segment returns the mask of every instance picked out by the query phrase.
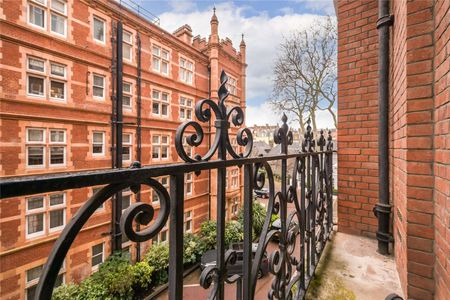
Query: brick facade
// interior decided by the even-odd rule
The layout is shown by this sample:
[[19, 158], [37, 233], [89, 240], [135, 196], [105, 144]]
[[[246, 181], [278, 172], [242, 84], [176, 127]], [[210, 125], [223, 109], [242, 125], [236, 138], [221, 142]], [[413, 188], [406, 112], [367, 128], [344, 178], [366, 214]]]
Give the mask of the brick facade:
[[434, 59], [433, 63], [434, 69], [434, 161], [433, 169], [434, 175], [434, 216], [435, 238], [434, 250], [436, 258], [435, 257], [434, 279], [436, 283], [435, 290], [435, 295], [437, 299], [450, 299], [450, 260], [449, 256], [450, 250], [450, 138], [450, 30], [450, 1], [437, 0], [434, 5]]
[[[450, 131], [449, 88], [449, 5], [448, 1], [400, 1], [391, 1], [391, 13], [395, 17], [390, 36], [390, 163], [390, 186], [395, 258], [403, 290], [408, 299], [449, 299], [449, 215], [448, 200], [450, 187], [449, 166], [450, 157], [449, 146]], [[378, 123], [377, 96], [377, 76], [378, 42], [376, 27], [378, 1], [337, 1], [339, 40], [338, 62], [339, 66], [339, 119], [338, 130], [339, 150], [338, 154], [339, 166], [339, 230], [352, 233], [373, 236], [377, 229], [377, 221], [372, 212], [373, 205], [378, 201], [377, 129]]]
[[[212, 96], [217, 93], [220, 71], [225, 70], [236, 82], [235, 91], [228, 98], [228, 103], [245, 108], [245, 43], [236, 51], [230, 40], [219, 38], [217, 16], [213, 16], [209, 40], [197, 36], [193, 38], [190, 26], [184, 25], [172, 34], [128, 10], [120, 8], [116, 1], [66, 1], [65, 35], [58, 35], [50, 29], [50, 1], [45, 1], [47, 8], [36, 2], [10, 0], [0, 7], [1, 36], [0, 75], [2, 83], [0, 89], [0, 144], [0, 175], [5, 177], [107, 168], [111, 168], [111, 98], [112, 94], [111, 67], [112, 46], [111, 42], [112, 24], [121, 18], [126, 31], [131, 34], [130, 60], [124, 59], [123, 80], [131, 84], [131, 105], [124, 109], [124, 133], [130, 136], [130, 157], [122, 165], [127, 168], [137, 157], [137, 45], [136, 41], [139, 32], [142, 52], [142, 165], [150, 165], [180, 162], [174, 146], [175, 130], [183, 122], [181, 97], [193, 99], [191, 111], [193, 117], [195, 101], [209, 96], [210, 84]], [[61, 231], [48, 228], [50, 222], [49, 211], [44, 211], [44, 230], [36, 236], [27, 233], [28, 197], [3, 199], [0, 204], [0, 299], [24, 299], [27, 287], [26, 271], [44, 263], [53, 244]], [[104, 242], [104, 256], [110, 254], [111, 204], [107, 203], [93, 215], [77, 237], [66, 258], [64, 269], [64, 282], [78, 282], [91, 273], [92, 246]], [[210, 187], [208, 172], [203, 172], [198, 176], [192, 174], [192, 192], [186, 195], [185, 210], [192, 213], [192, 231], [196, 232], [204, 220], [214, 216], [215, 199]], [[94, 192], [92, 188], [65, 191], [63, 209], [64, 225]], [[232, 206], [239, 201], [243, 182], [238, 168], [230, 168], [227, 192], [228, 218], [232, 218]], [[37, 129], [45, 135], [38, 148], [43, 148], [43, 165], [36, 166], [29, 164], [29, 151], [35, 145], [29, 142], [29, 129]], [[64, 84], [64, 100], [55, 99], [51, 70], [53, 63], [65, 67], [65, 75], [53, 81]], [[168, 50], [168, 71], [165, 75], [155, 70], [153, 46]], [[44, 28], [30, 24], [29, 5], [45, 10]], [[153, 105], [158, 102], [153, 95], [154, 90], [168, 95], [167, 116], [157, 113]], [[152, 141], [154, 136], [168, 136], [168, 158], [159, 153], [159, 157], [153, 157], [154, 150], [159, 146]], [[181, 58], [193, 62], [192, 83], [181, 81]], [[93, 38], [94, 17], [103, 20], [105, 24], [104, 43]], [[42, 95], [30, 94], [30, 76], [44, 81]], [[141, 192], [141, 201], [151, 203], [157, 212], [160, 205], [152, 200], [152, 190], [143, 188]], [[51, 152], [54, 147], [63, 148], [64, 164], [52, 163]], [[103, 153], [94, 153], [94, 132], [103, 134]], [[103, 97], [99, 99], [93, 76], [104, 76]], [[205, 125], [203, 129], [205, 133], [204, 143], [192, 152], [205, 154], [210, 129]], [[50, 144], [55, 129], [64, 132], [64, 142]], [[30, 58], [44, 63], [43, 71], [29, 70]], [[128, 247], [132, 257], [136, 256], [137, 244], [124, 242], [124, 247]], [[142, 254], [151, 245], [150, 241], [140, 245]], [[236, 128], [232, 128], [230, 138], [235, 141]], [[41, 195], [47, 201], [54, 193]], [[135, 201], [135, 195], [131, 195], [131, 202]]]

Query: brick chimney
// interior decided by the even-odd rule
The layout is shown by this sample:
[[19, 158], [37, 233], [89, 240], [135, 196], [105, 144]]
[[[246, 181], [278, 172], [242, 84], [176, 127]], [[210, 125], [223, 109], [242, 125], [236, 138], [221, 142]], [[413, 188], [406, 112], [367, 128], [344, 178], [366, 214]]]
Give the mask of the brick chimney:
[[173, 32], [173, 36], [174, 35], [181, 40], [186, 43], [190, 45], [192, 43], [192, 39], [193, 35], [192, 34], [192, 30], [190, 26], [186, 24], [185, 24]]

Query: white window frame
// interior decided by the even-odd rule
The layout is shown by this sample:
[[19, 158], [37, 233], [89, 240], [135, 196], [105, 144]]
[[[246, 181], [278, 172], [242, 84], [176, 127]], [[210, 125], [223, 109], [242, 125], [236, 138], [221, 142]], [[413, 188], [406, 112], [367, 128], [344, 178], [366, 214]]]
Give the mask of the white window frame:
[[[105, 156], [105, 132], [103, 131], [93, 131], [92, 134], [92, 156], [101, 157]], [[100, 153], [94, 153], [94, 146], [98, 145], [100, 144], [96, 143], [94, 138], [95, 134], [101, 134], [102, 138], [101, 146], [102, 148], [102, 152]]]
[[[25, 239], [32, 239], [38, 237], [45, 236], [57, 232], [62, 231], [66, 225], [67, 221], [66, 215], [67, 211], [67, 196], [65, 192], [59, 193], [53, 193], [47, 194], [37, 195], [30, 197], [25, 197]], [[28, 217], [37, 214], [43, 214], [43, 230], [38, 232], [32, 233], [28, 233]], [[56, 210], [62, 210], [63, 218], [63, 224], [54, 228], [50, 228], [50, 216], [51, 212]], [[43, 204], [41, 208], [31, 209], [31, 211], [28, 207], [28, 201], [36, 198], [42, 198], [42, 202]], [[62, 195], [63, 202], [59, 204], [53, 205], [50, 204], [51, 196], [55, 195]]]
[[[94, 41], [100, 43], [104, 45], [106, 44], [106, 20], [95, 15], [93, 15], [92, 24], [92, 36]], [[95, 20], [97, 20], [103, 23], [103, 40], [98, 40], [95, 36]]]
[[227, 89], [230, 94], [234, 96], [237, 96], [237, 79], [236, 79], [232, 76], [228, 75], [228, 80], [226, 84]]
[[[184, 216], [183, 229], [184, 233], [192, 233], [193, 231], [193, 210], [189, 210], [184, 212]], [[186, 228], [187, 224], [190, 224], [190, 228], [188, 229]]]
[[[32, 73], [28, 73], [27, 76], [27, 96], [32, 97], [45, 99], [46, 97], [46, 89], [47, 91], [46, 84], [46, 80], [45, 76], [40, 76], [36, 74]], [[30, 93], [29, 89], [30, 85], [30, 77], [39, 78], [41, 78], [43, 81], [43, 93], [42, 95]]]
[[[26, 95], [29, 97], [37, 98], [54, 101], [63, 102], [67, 102], [67, 81], [66, 77], [67, 71], [67, 65], [57, 62], [33, 56], [27, 56], [26, 79]], [[42, 79], [43, 90], [42, 95], [30, 93], [30, 77], [38, 78]], [[63, 98], [53, 97], [51, 93], [52, 82], [62, 83], [64, 91]], [[35, 70], [30, 68], [30, 61], [33, 60], [40, 61], [43, 65], [43, 70]], [[62, 76], [57, 74], [52, 73], [52, 66], [57, 66], [63, 68], [64, 73]]]
[[[45, 168], [46, 164], [46, 160], [47, 142], [46, 144], [47, 131], [45, 128], [41, 128], [29, 127], [27, 128], [26, 129], [26, 167], [30, 169], [37, 168]], [[43, 148], [42, 153], [43, 159], [43, 163], [39, 165], [29, 165], [29, 147], [41, 147]], [[30, 141], [29, 138], [29, 131], [32, 130], [39, 130], [43, 132], [43, 139], [41, 142], [35, 141]]]
[[[129, 159], [123, 159], [123, 149], [122, 152], [122, 161], [125, 162], [129, 162], [132, 160], [133, 152], [133, 135], [134, 134], [125, 132], [122, 136], [122, 148], [129, 148]], [[129, 136], [129, 141], [125, 142], [125, 136]]]
[[[170, 72], [170, 58], [171, 54], [169, 50], [162, 47], [158, 45], [153, 44], [151, 48], [152, 59], [151, 63], [152, 67], [152, 70], [161, 74], [165, 76], [169, 76]], [[162, 62], [167, 63], [167, 73], [163, 72], [162, 69]], [[162, 52], [167, 53], [167, 58], [164, 58]], [[157, 67], [155, 66], [157, 65], [153, 62], [156, 60], [158, 61]], [[156, 48], [158, 50], [158, 54], [154, 53]]]
[[[179, 112], [179, 116], [181, 120], [191, 120], [193, 119], [194, 105], [194, 101], [193, 99], [188, 97], [180, 96], [179, 101], [179, 105], [180, 109]], [[190, 117], [191, 118], [187, 117], [187, 114], [188, 110], [190, 113]], [[182, 117], [182, 109], [184, 112], [184, 117]], [[190, 101], [191, 105], [186, 104]]]
[[[65, 37], [67, 36], [67, 1], [63, 0], [59, 0], [59, 1], [64, 3], [64, 12], [60, 12], [57, 10], [52, 8], [52, 4], [53, 0], [49, 0], [49, 6], [50, 30], [52, 33]], [[53, 14], [54, 14], [60, 17], [64, 18], [64, 33], [62, 34], [52, 30], [52, 21], [51, 19]]]
[[123, 59], [129, 62], [132, 62], [133, 60], [133, 33], [124, 29], [123, 32], [123, 37], [125, 37], [125, 34], [129, 34], [130, 38], [130, 41], [126, 41], [125, 38], [122, 39], [123, 45], [124, 46], [128, 45], [130, 48], [130, 57], [125, 57], [124, 55], [124, 51], [122, 51], [122, 53]]
[[[105, 259], [105, 254], [104, 256], [105, 250], [105, 244], [106, 243], [102, 242], [98, 244], [96, 244], [91, 246], [91, 268], [92, 272], [96, 272], [94, 271], [98, 270], [99, 266], [104, 263]], [[102, 246], [102, 250], [100, 253], [96, 254], [95, 253], [95, 257], [101, 255], [101, 262], [95, 265], [92, 265], [92, 261], [94, 257], [94, 247], [98, 246], [100, 245]]]
[[[34, 0], [27, 0], [27, 23], [31, 26], [55, 35], [65, 38], [67, 37], [68, 9], [68, 4], [66, 0], [58, 0], [64, 4], [64, 11], [62, 12], [52, 7], [53, 0], [45, 0], [42, 2]], [[43, 11], [43, 26], [36, 25], [30, 21], [32, 13], [32, 7], [35, 7]], [[63, 19], [64, 23], [63, 29], [64, 33], [60, 33], [52, 29], [52, 16], [54, 15]]]
[[185, 174], [185, 194], [188, 195], [192, 195], [193, 193], [194, 187], [194, 183], [193, 176], [194, 178], [193, 172], [190, 172]]
[[[25, 157], [27, 169], [37, 169], [59, 167], [63, 167], [67, 165], [67, 130], [63, 128], [48, 128], [26, 127], [26, 142], [25, 146], [26, 150], [26, 157]], [[42, 147], [43, 159], [43, 163], [39, 165], [29, 165], [29, 147]], [[55, 147], [63, 147], [63, 163], [51, 163], [51, 149]], [[36, 141], [30, 141], [29, 136], [30, 130], [39, 130], [43, 132], [43, 141], [38, 142]], [[51, 135], [53, 131], [58, 131], [63, 132], [64, 139], [62, 142], [58, 141], [51, 141]]]
[[[152, 89], [151, 95], [152, 97], [152, 101], [151, 112], [153, 116], [158, 116], [162, 118], [169, 118], [170, 114], [170, 99], [171, 95], [167, 92], [156, 89]], [[154, 104], [158, 104], [158, 113], [155, 113], [153, 107], [154, 109]], [[167, 106], [167, 114], [163, 114], [162, 112], [163, 110], [163, 106]], [[167, 100], [163, 100], [163, 95], [167, 95]], [[154, 97], [155, 93], [159, 95], [158, 96], [157, 98]]]
[[[66, 193], [63, 193], [62, 192], [63, 200], [63, 204], [51, 205], [50, 200], [52, 195], [55, 195], [62, 194], [60, 193], [53, 193], [48, 195], [48, 229], [49, 233], [53, 233], [59, 231], [60, 231], [65, 227], [66, 223], [66, 206], [67, 208], [66, 201]], [[63, 224], [59, 226], [52, 228], [50, 228], [50, 211], [61, 210], [63, 211]]]
[[[130, 103], [129, 105], [125, 105], [122, 101], [123, 108], [127, 110], [132, 110], [133, 104], [133, 85], [131, 82], [125, 81], [123, 83], [123, 95], [130, 98]], [[130, 86], [130, 90], [129, 91], [125, 91], [125, 85], [129, 85]], [[123, 97], [122, 100], [123, 102]]]
[[[179, 62], [179, 81], [189, 85], [194, 85], [194, 69], [195, 71], [194, 63], [193, 61], [184, 57], [180, 57]], [[185, 65], [187, 64], [191, 64], [191, 68]], [[190, 74], [190, 79], [189, 81], [189, 76], [186, 76]]]
[[[171, 155], [170, 154], [170, 135], [162, 134], [152, 134], [151, 138], [152, 146], [152, 157], [151, 155], [152, 160], [169, 160]], [[163, 148], [167, 148], [167, 157], [162, 157], [163, 152]], [[158, 149], [158, 157], [153, 157], [154, 152], [153, 152], [155, 148]], [[167, 139], [167, 143], [163, 143], [163, 138]], [[157, 138], [158, 140], [156, 143], [153, 138]]]
[[[66, 66], [59, 63], [50, 61], [49, 80], [49, 98], [52, 100], [66, 102], [67, 98], [66, 75]], [[55, 82], [62, 83], [64, 86], [64, 93], [63, 98], [52, 97], [51, 92], [51, 85], [52, 81]], [[52, 65], [55, 65], [63, 68], [64, 72], [63, 76], [53, 74], [52, 71]]]
[[[92, 80], [92, 93], [93, 99], [104, 101], [105, 99], [106, 81], [106, 76], [97, 73], [93, 73]], [[95, 87], [100, 88], [100, 86], [96, 85], [95, 84], [95, 77], [98, 77], [103, 79], [102, 93], [102, 96], [96, 96], [94, 93], [94, 89]]]
[[[66, 166], [66, 147], [67, 147], [66, 143], [67, 137], [66, 139], [66, 134], [67, 134], [65, 129], [61, 129], [51, 128], [49, 129], [48, 142], [48, 157], [49, 167], [57, 167]], [[51, 161], [51, 148], [53, 147], [62, 147], [63, 149], [63, 163], [56, 164], [52, 164]], [[53, 131], [62, 131], [64, 134], [64, 141], [62, 142], [56, 141], [58, 142], [52, 142], [51, 139], [51, 132]]]
[[[32, 56], [27, 56], [27, 83], [26, 90], [27, 96], [41, 98], [46, 98], [46, 91], [47, 89], [46, 84], [46, 75], [47, 67], [46, 60]], [[41, 95], [30, 93], [30, 76], [43, 79], [43, 91], [42, 95]], [[43, 63], [43, 71], [31, 69], [30, 66], [30, 59], [39, 61]]]
[[[36, 196], [25, 198], [26, 215], [25, 216], [25, 229], [26, 227], [25, 233], [26, 239], [30, 239], [41, 236], [45, 235], [46, 231], [46, 200], [44, 195], [36, 195]], [[33, 215], [37, 215], [38, 214], [42, 214], [43, 223], [42, 227], [42, 231], [31, 233], [28, 232], [28, 217]], [[28, 207], [28, 201], [36, 198], [42, 198], [42, 206], [41, 208], [31, 209], [31, 211]]]
[[[27, 2], [27, 23], [32, 26], [42, 30], [46, 30], [47, 28], [47, 12], [46, 1], [44, 0], [44, 4], [36, 1], [32, 1], [32, 0]], [[41, 26], [35, 24], [30, 21], [31, 13], [31, 6], [33, 6], [37, 7], [42, 10], [43, 10], [44, 14], [43, 21], [44, 19], [44, 23], [42, 28]]]

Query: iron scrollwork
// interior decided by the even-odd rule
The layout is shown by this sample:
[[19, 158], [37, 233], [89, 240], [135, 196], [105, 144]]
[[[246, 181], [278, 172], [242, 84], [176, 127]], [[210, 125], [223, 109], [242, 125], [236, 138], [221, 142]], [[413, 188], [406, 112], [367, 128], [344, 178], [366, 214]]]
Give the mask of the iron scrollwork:
[[[156, 220], [154, 208], [149, 204], [142, 202], [132, 204], [121, 214], [120, 229], [131, 241], [140, 242], [149, 240], [161, 231], [170, 216], [182, 216], [182, 208], [180, 214], [175, 214], [178, 201], [184, 201], [181, 177], [186, 172], [193, 172], [203, 169], [217, 169], [217, 208], [225, 207], [225, 192], [226, 168], [223, 163], [229, 155], [233, 160], [227, 162], [227, 166], [244, 166], [247, 170], [244, 176], [249, 187], [245, 189], [245, 199], [253, 200], [248, 193], [267, 186], [269, 191], [266, 215], [253, 260], [247, 256], [244, 282], [248, 283], [246, 295], [254, 299], [260, 266], [269, 248], [269, 244], [278, 238], [276, 249], [269, 254], [269, 270], [273, 278], [268, 294], [268, 299], [303, 299], [318, 262], [333, 228], [333, 141], [330, 131], [327, 138], [322, 130], [316, 143], [309, 119], [304, 135], [300, 153], [288, 154], [288, 147], [294, 143], [294, 136], [287, 123], [287, 116], [283, 115], [282, 124], [274, 133], [274, 141], [281, 147], [280, 156], [249, 158], [253, 145], [252, 132], [247, 128], [240, 128], [236, 134], [237, 144], [245, 148], [242, 154], [236, 152], [230, 139], [229, 126], [244, 126], [244, 111], [238, 106], [227, 109], [225, 102], [229, 94], [226, 85], [229, 77], [222, 71], [217, 103], [210, 99], [200, 100], [195, 107], [195, 115], [198, 121], [189, 120], [181, 124], [176, 132], [175, 144], [178, 155], [187, 163], [180, 166], [151, 166], [142, 168], [138, 164], [126, 172], [121, 169], [120, 181], [116, 178], [98, 192], [83, 205], [68, 223], [53, 247], [37, 287], [37, 299], [50, 299], [59, 270], [70, 247], [83, 226], [99, 207], [115, 194], [129, 188], [135, 193], [140, 190], [141, 185], [148, 186], [156, 192], [159, 198], [160, 207]], [[204, 289], [212, 288], [208, 299], [223, 299], [223, 283], [240, 285], [242, 275], [229, 275], [227, 268], [236, 263], [236, 251], [231, 249], [225, 252], [223, 238], [225, 213], [218, 209], [218, 234], [217, 265], [207, 267], [201, 272], [200, 284]], [[192, 157], [185, 152], [183, 141], [192, 147], [200, 146], [205, 136], [201, 123], [212, 123], [215, 128], [213, 142], [205, 154]], [[61, 183], [63, 177], [54, 179], [59, 190], [98, 185], [107, 183], [91, 177], [92, 181], [82, 183]], [[172, 175], [170, 194], [162, 184], [152, 178], [163, 175]], [[280, 183], [276, 182], [271, 162], [281, 161]], [[244, 225], [251, 229], [250, 208], [244, 216]], [[272, 228], [273, 215], [279, 215], [281, 228]], [[243, 243], [247, 249], [254, 240], [248, 233]], [[171, 243], [182, 239], [182, 228], [178, 237], [171, 234]], [[172, 252], [169, 264], [182, 261], [174, 259], [179, 253]], [[40, 189], [34, 188], [42, 192], [57, 190], [53, 187]], [[288, 159], [293, 160], [292, 170], [288, 170]], [[181, 228], [183, 224], [177, 217], [176, 228]], [[217, 154], [218, 161], [208, 162]], [[135, 223], [143, 226], [136, 232]], [[76, 178], [87, 181], [83, 174]], [[183, 268], [178, 268], [177, 274], [181, 274]]]
[[121, 229], [131, 241], [138, 242], [147, 241], [156, 235], [164, 226], [167, 221], [170, 210], [170, 198], [168, 193], [164, 187], [156, 180], [149, 178], [140, 182], [132, 181], [108, 185], [93, 195], [77, 212], [68, 223], [55, 243], [45, 265], [37, 287], [36, 299], [51, 299], [52, 291], [60, 269], [71, 245], [82, 228], [88, 220], [103, 203], [109, 199], [113, 199], [113, 195], [129, 188], [134, 192], [137, 192], [137, 186], [145, 185], [155, 190], [160, 198], [160, 210], [156, 219], [152, 225], [146, 229], [136, 233], [133, 227], [133, 220], [142, 225], [147, 225], [153, 220], [154, 210], [152, 206], [141, 202], [132, 204], [123, 213], [121, 219]]
[[[266, 217], [252, 269], [252, 289], [254, 297], [256, 282], [256, 272], [260, 265], [263, 254], [267, 249], [268, 242], [275, 236], [279, 237], [278, 249], [274, 250], [270, 255], [269, 264], [270, 271], [274, 276], [268, 295], [268, 299], [303, 299], [321, 254], [332, 230], [332, 159], [333, 143], [330, 131], [326, 140], [322, 130], [316, 144], [309, 119], [301, 146], [301, 153], [307, 154], [295, 158], [292, 171], [291, 183], [287, 183], [287, 162], [282, 158], [281, 190], [275, 193], [274, 175], [268, 162], [255, 165], [254, 182], [255, 188], [260, 189], [265, 185], [266, 175], [269, 181], [269, 197]], [[292, 144], [293, 136], [287, 124], [287, 117], [283, 115], [283, 124], [274, 133], [274, 141], [281, 145], [281, 154], [287, 154], [288, 146]], [[281, 230], [275, 230], [269, 226], [271, 217], [278, 214], [281, 220]], [[290, 203], [294, 205], [294, 209], [288, 211], [286, 206]]]
[[[245, 147], [244, 152], [239, 154], [234, 151], [230, 139], [228, 130], [231, 123], [235, 126], [240, 126], [244, 124], [244, 112], [241, 107], [235, 106], [228, 110], [225, 104], [226, 99], [229, 95], [226, 85], [228, 81], [228, 77], [223, 70], [220, 77], [220, 86], [218, 90], [218, 95], [219, 99], [218, 104], [211, 99], [203, 99], [196, 103], [195, 110], [195, 115], [200, 122], [207, 123], [214, 120], [214, 126], [216, 130], [214, 139], [207, 153], [202, 156], [198, 153], [192, 158], [185, 151], [183, 143], [183, 137], [186, 136], [186, 143], [192, 147], [198, 147], [202, 142], [204, 138], [204, 132], [200, 123], [193, 120], [186, 121], [177, 128], [175, 140], [176, 151], [181, 158], [186, 162], [207, 161], [211, 159], [220, 147], [223, 142], [227, 151], [233, 158], [245, 158], [250, 155], [253, 145], [253, 139], [251, 131], [247, 128], [243, 128], [239, 129], [236, 135], [237, 145]], [[193, 128], [196, 133], [187, 134], [187, 128]], [[221, 139], [223, 133], [225, 140]], [[218, 158], [225, 159], [225, 156]]]

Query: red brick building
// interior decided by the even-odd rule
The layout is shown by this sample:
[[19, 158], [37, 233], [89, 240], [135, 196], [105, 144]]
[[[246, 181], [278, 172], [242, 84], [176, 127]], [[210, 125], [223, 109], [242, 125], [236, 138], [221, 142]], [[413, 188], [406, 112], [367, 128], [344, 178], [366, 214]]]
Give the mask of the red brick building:
[[[443, 0], [425, 0], [415, 1], [391, 0], [390, 12], [395, 18], [390, 28], [389, 111], [389, 171], [392, 233], [394, 241], [394, 254], [404, 294], [409, 299], [450, 299], [450, 99], [450, 2]], [[378, 17], [378, 1], [335, 0], [338, 23], [339, 46], [338, 59], [339, 117], [338, 132], [339, 230], [347, 233], [374, 236], [377, 229], [377, 220], [372, 211], [378, 200], [378, 52], [379, 48], [376, 24]]]
[[[211, 33], [208, 40], [197, 36], [192, 38], [192, 29], [186, 24], [172, 34], [114, 1], [30, 0], [6, 0], [0, 7], [1, 36], [0, 141], [1, 177], [111, 168], [113, 147], [111, 137], [112, 101], [114, 85], [113, 49], [114, 27], [119, 19], [123, 24], [123, 108], [124, 116], [123, 143], [123, 168], [138, 160], [144, 165], [163, 164], [180, 161], [174, 146], [175, 130], [184, 120], [195, 119], [194, 107], [197, 100], [210, 97], [216, 99], [221, 69], [225, 70], [230, 78], [228, 85], [230, 94], [227, 103], [245, 108], [245, 42], [241, 42], [239, 52], [234, 49], [230, 39], [219, 39], [218, 28], [219, 23], [215, 13], [210, 21]], [[34, 292], [40, 272], [54, 242], [64, 226], [96, 189], [84, 189], [2, 200], [0, 204], [0, 299], [25, 299]], [[107, 202], [92, 217], [78, 236], [67, 256], [59, 282], [79, 281], [92, 273], [111, 251], [110, 239], [111, 223], [111, 203]], [[185, 232], [197, 232], [202, 221], [215, 216], [214, 191], [210, 189], [210, 180], [215, 180], [206, 171], [199, 175], [187, 174], [185, 181]], [[242, 182], [238, 168], [228, 170], [228, 219], [238, 212]], [[141, 55], [141, 136], [138, 144], [138, 55], [140, 49]], [[145, 189], [141, 191], [141, 201], [150, 203], [158, 210], [157, 194]], [[196, 149], [185, 148], [193, 154], [207, 152], [210, 131], [206, 123], [204, 144]], [[135, 200], [136, 195], [124, 190], [122, 198], [123, 210]], [[123, 239], [123, 247], [135, 257], [138, 246]], [[162, 241], [168, 239], [168, 230], [163, 230], [154, 240]], [[140, 252], [144, 253], [151, 242], [140, 244]], [[158, 178], [167, 187], [168, 178]]]

